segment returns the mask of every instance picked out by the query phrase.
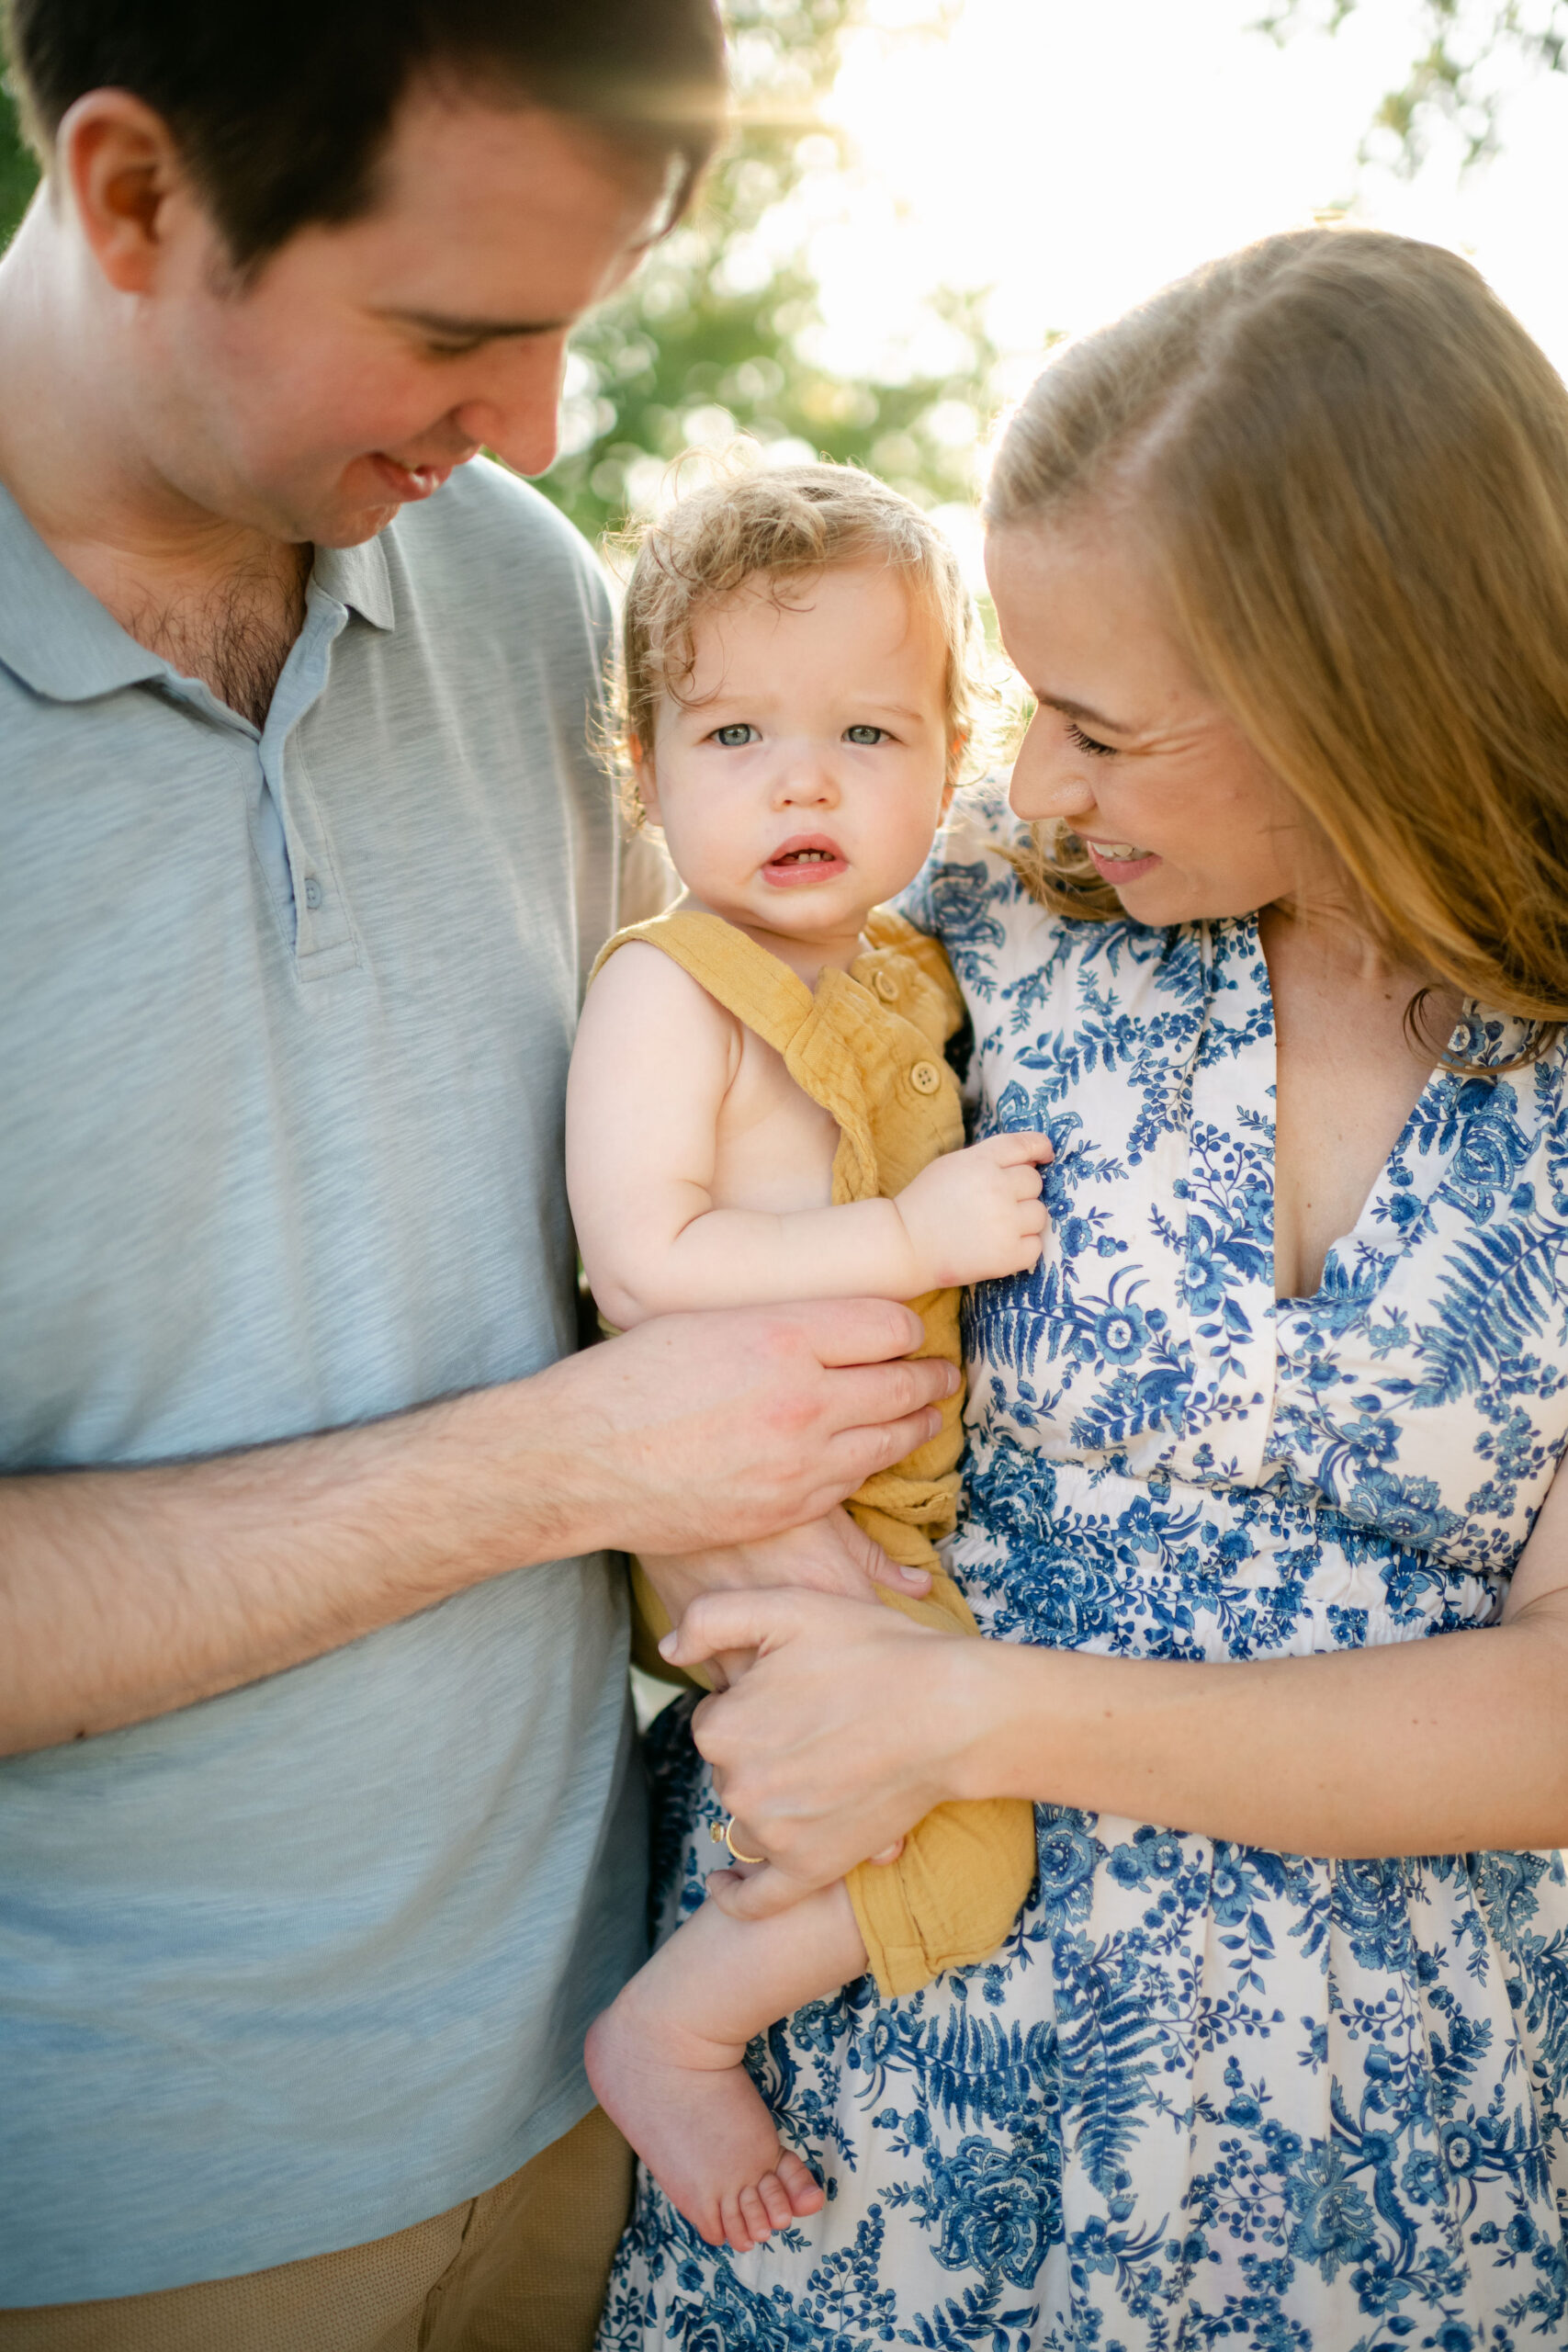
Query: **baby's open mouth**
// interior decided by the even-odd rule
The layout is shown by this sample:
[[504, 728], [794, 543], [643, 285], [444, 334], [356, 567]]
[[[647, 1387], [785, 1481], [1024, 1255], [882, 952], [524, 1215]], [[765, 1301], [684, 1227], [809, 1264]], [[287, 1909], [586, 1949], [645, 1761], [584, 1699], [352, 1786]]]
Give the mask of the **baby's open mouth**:
[[828, 836], [797, 836], [785, 841], [772, 854], [761, 869], [764, 878], [780, 887], [821, 879], [847, 870], [847, 862], [838, 844]]

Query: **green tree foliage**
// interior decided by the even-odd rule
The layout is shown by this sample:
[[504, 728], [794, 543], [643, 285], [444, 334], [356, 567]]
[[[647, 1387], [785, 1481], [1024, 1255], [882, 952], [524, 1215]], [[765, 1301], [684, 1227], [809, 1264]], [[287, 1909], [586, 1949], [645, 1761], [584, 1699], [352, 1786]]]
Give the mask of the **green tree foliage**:
[[652, 254], [626, 293], [578, 333], [568, 385], [563, 454], [541, 485], [591, 537], [624, 523], [629, 512], [652, 503], [668, 463], [692, 444], [716, 447], [746, 434], [779, 458], [821, 455], [867, 466], [930, 506], [968, 498], [973, 485], [973, 449], [988, 415], [988, 379], [996, 360], [975, 295], [935, 299], [923, 342], [940, 345], [940, 370], [888, 371], [889, 381], [845, 380], [812, 357], [818, 316], [815, 288], [801, 255], [767, 234], [805, 179], [831, 173], [843, 159], [820, 114], [838, 67], [840, 40], [859, 16], [861, 0], [732, 0], [728, 11], [736, 80], [737, 133], [713, 172], [696, 213]]
[[[1497, 153], [1503, 94], [1497, 72], [1512, 59], [1551, 73], [1568, 71], [1568, 0], [1421, 0], [1427, 40], [1401, 85], [1384, 95], [1360, 149], [1362, 162], [1389, 155], [1403, 176], [1414, 175], [1427, 155], [1434, 130], [1442, 122], [1454, 127], [1462, 143], [1462, 168], [1470, 169]], [[1367, 0], [1283, 0], [1257, 28], [1280, 41], [1305, 28], [1334, 33]]]
[[9, 241], [27, 207], [38, 180], [38, 163], [21, 137], [15, 107], [6, 82], [0, 77], [0, 251]]

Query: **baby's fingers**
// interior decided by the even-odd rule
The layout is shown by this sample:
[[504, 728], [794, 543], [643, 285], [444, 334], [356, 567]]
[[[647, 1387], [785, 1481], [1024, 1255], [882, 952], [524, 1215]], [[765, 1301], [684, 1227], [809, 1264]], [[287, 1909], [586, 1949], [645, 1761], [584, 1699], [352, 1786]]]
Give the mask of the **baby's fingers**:
[[744, 1874], [725, 1871], [712, 1871], [704, 1883], [710, 1900], [732, 1919], [755, 1920], [772, 1917], [795, 1906], [812, 1889], [773, 1864]]
[[994, 1258], [979, 1279], [1001, 1280], [1030, 1272], [1040, 1261], [1043, 1246], [1040, 1233], [1014, 1231], [998, 1235]]
[[998, 1163], [1003, 1166], [1014, 1166], [1025, 1163], [1043, 1165], [1054, 1159], [1054, 1147], [1047, 1134], [1037, 1131], [1010, 1131], [991, 1139]]

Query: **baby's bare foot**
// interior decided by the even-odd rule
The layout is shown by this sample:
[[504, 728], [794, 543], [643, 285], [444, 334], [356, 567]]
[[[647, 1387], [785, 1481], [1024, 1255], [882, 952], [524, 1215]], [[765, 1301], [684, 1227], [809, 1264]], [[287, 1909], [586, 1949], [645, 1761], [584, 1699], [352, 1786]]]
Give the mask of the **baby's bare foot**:
[[766, 2108], [741, 2063], [741, 2049], [699, 2039], [671, 2019], [656, 2002], [640, 1999], [637, 1979], [596, 2021], [586, 2038], [586, 2065], [595, 2095], [677, 2209], [708, 2243], [746, 2254], [773, 2233], [821, 2209], [825, 2195], [803, 2160], [782, 2145]]

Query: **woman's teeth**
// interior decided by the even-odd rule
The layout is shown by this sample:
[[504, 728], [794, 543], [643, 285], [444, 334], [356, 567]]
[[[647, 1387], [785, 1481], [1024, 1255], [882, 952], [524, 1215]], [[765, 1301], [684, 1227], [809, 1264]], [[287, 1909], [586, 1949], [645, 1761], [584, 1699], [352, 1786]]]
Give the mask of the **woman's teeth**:
[[1154, 854], [1139, 847], [1122, 843], [1111, 843], [1089, 840], [1085, 843], [1094, 854], [1108, 862], [1135, 862]]

